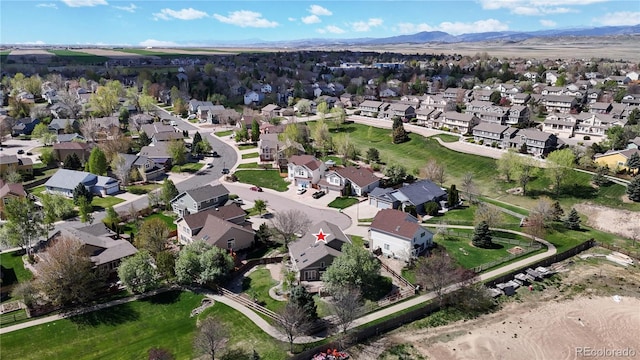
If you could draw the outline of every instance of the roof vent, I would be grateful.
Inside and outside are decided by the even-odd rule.
[[[217,207],[216,206],[215,211],[219,211],[219,208]]]
[[[398,232],[400,230],[400,226],[397,226],[395,231]]]

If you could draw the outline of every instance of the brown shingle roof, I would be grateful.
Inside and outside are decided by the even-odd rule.
[[[192,214],[186,215],[183,219],[191,230],[201,228],[205,225],[207,217],[211,215],[215,216],[226,221],[237,218],[246,214],[237,204],[230,204],[222,207],[210,209],[196,213]]]
[[[57,143],[53,145],[53,149],[56,150],[60,149],[63,150],[72,150],[76,149],[81,150],[85,150],[89,148],[89,144],[81,142],[66,142],[62,143]]]
[[[311,170],[315,170],[319,168],[321,164],[321,161],[315,158],[314,156],[310,155],[294,155],[289,158],[289,162],[295,164],[293,165],[298,165],[305,166]]]
[[[354,166],[349,166],[344,168],[339,168],[335,170],[336,173],[362,188],[375,182],[380,180],[369,169],[365,168],[358,168]]]
[[[420,227],[416,218],[409,214],[398,210],[390,209],[384,209],[377,213],[370,227],[373,230],[387,233],[391,235],[407,239],[412,239],[414,235]]]

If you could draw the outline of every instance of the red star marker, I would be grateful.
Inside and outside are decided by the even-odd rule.
[[[316,238],[316,243],[321,241],[326,243],[326,237],[327,237],[331,234],[325,234],[321,228],[318,234],[313,234]]]

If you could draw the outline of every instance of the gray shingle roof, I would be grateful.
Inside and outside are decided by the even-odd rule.
[[[473,132],[475,133],[478,131],[484,131],[492,133],[500,134],[502,133],[510,127],[503,125],[501,125],[496,123],[492,123],[486,122],[481,121],[475,128],[474,126]]]
[[[98,180],[97,176],[93,174],[87,172],[64,169],[59,169],[45,184],[46,187],[51,187],[72,190],[80,183],[82,183],[86,186],[92,186],[96,184]]]
[[[220,184],[214,186],[210,185],[207,185],[185,191],[190,197],[194,199],[194,201],[200,202],[225,195],[227,195],[230,193],[227,188]]]
[[[289,245],[290,252],[292,256],[292,260],[296,263],[298,270],[302,270],[328,255],[335,257],[341,254],[340,250],[345,243],[351,243],[351,239],[336,225],[326,221],[322,221],[311,226],[304,236]],[[322,229],[323,234],[327,235],[327,242],[316,242],[315,235]]]
[[[440,188],[437,184],[425,179],[426,180],[420,180],[408,185],[404,186],[396,191],[399,192],[407,198],[412,204],[417,205],[423,204],[430,201],[433,201],[441,197],[446,195],[446,192]],[[391,195],[393,196],[393,192]]]

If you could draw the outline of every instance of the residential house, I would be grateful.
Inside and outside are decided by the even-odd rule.
[[[627,145],[627,149],[639,149],[640,147],[640,136],[638,136],[633,139],[631,139]]]
[[[496,146],[502,148],[508,147],[508,138],[505,138],[505,133],[511,128],[508,126],[495,123],[482,122],[473,128],[474,141],[479,144],[483,144],[487,146]]]
[[[26,198],[26,193],[21,183],[5,183],[0,177],[0,219],[3,220],[5,219],[4,208],[7,203],[13,199],[22,198]]]
[[[118,156],[122,156],[125,162],[124,168],[129,175],[133,170],[138,174],[140,179],[145,182],[159,179],[165,172],[164,166],[159,166],[154,160],[148,157],[144,156],[129,154],[122,154],[122,153]]]
[[[340,97],[340,101],[344,106],[346,108],[350,108],[359,106],[355,95],[347,93],[343,93]]]
[[[424,205],[428,202],[434,202],[442,208],[445,208],[446,198],[446,191],[436,184],[429,180],[423,179],[410,184],[406,184],[400,188],[396,189],[387,189],[375,188],[369,195],[369,204],[381,209],[403,209],[407,206],[415,206],[417,214],[421,215],[425,214]]]
[[[224,186],[219,184],[214,186],[208,185],[188,190],[181,193],[170,201],[173,211],[181,217],[224,205],[228,201],[230,192]]]
[[[35,127],[36,125],[40,123],[40,119],[26,118],[17,119],[15,124],[12,128],[12,133],[14,136],[23,135],[30,135]]]
[[[508,116],[506,122],[506,124],[515,126],[527,124],[530,120],[530,111],[528,107],[523,105],[512,105],[508,110]]]
[[[477,116],[467,113],[459,113],[452,111],[447,111],[440,115],[441,119],[439,120],[443,127],[446,127],[453,131],[458,133],[465,134],[470,133],[474,126],[479,125],[480,120]]]
[[[202,229],[193,237],[193,241],[203,241],[211,245],[230,251],[236,251],[249,248],[253,245],[255,235],[255,231],[249,227],[244,227],[222,219],[214,215],[209,214]]]
[[[587,90],[587,103],[589,103],[589,104],[597,102],[602,94],[602,89],[592,88]]]
[[[577,120],[575,116],[571,114],[554,113],[547,116],[544,121],[542,125],[542,131],[549,133],[555,134],[558,138],[569,138],[573,137],[577,122]]]
[[[468,104],[466,108],[465,113],[472,114],[480,119],[480,121],[494,123],[504,125],[508,119],[509,109],[508,107],[503,107],[495,105],[492,102],[475,100]]]
[[[33,163],[31,159],[27,157],[19,157],[16,155],[0,155],[0,175],[4,175],[10,172],[16,172],[24,176],[32,177],[33,171]]]
[[[270,105],[267,105],[261,109],[261,115],[268,119],[270,119],[274,117],[279,116],[279,112],[281,111],[281,107],[277,105],[273,104],[268,104]]]
[[[338,191],[342,194],[349,196],[350,195],[365,196],[374,189],[379,186],[380,180],[372,171],[367,168],[351,166],[340,168],[336,168],[333,170],[328,172],[325,176],[319,183],[320,188],[328,192],[330,190]],[[346,188],[350,189],[349,193],[344,192]]]
[[[613,107],[611,103],[599,102],[595,102],[590,104],[589,105],[589,113],[598,114],[609,114],[613,109]]]
[[[557,136],[551,133],[547,133],[539,130],[529,128],[531,129],[522,129],[512,134],[509,140],[509,147],[521,149],[523,144],[526,144],[527,153],[537,156],[545,156],[549,153],[557,149],[559,145]]]
[[[267,134],[261,134],[260,138],[258,142],[258,147],[260,159],[261,162],[272,162],[281,160],[286,158],[287,154],[292,155],[299,155],[304,154],[304,148],[301,144],[289,140],[283,141],[278,141],[278,134],[274,133],[269,133]]]
[[[91,193],[101,196],[116,194],[120,189],[118,181],[110,177],[97,175],[82,171],[78,171],[65,169],[58,169],[47,181],[44,185],[46,193],[59,194],[68,197],[73,197],[73,191],[79,184],[83,184]]]
[[[627,164],[630,157],[634,154],[640,155],[640,149],[636,148],[632,148],[630,149],[621,150],[613,151],[609,151],[603,154],[596,154],[594,157],[594,162],[601,166],[608,166],[610,170],[619,171],[623,170],[625,171],[629,171]],[[634,171],[638,174],[638,168]]]
[[[509,96],[509,97],[511,101],[512,105],[518,105],[523,106],[527,104],[531,99],[531,95],[527,93],[517,93]]]
[[[379,94],[380,98],[395,97],[399,96],[398,95],[397,91],[391,88],[386,88],[388,89],[381,90]]]
[[[238,205],[233,203],[231,204],[212,208],[192,214],[188,214],[175,221],[177,226],[178,240],[183,244],[188,244],[193,242],[194,236],[198,235],[200,231],[206,225],[206,221],[210,215],[212,215],[226,221],[251,229],[251,224],[245,220],[246,212]]]
[[[621,103],[624,104],[634,105],[636,106],[640,105],[640,94],[627,94],[622,98]]]
[[[200,123],[208,122],[209,123],[218,123],[219,121],[218,117],[225,111],[225,107],[222,105],[212,105],[202,106],[198,106],[197,113],[196,113]]]
[[[79,133],[73,133],[71,134],[59,134],[58,133],[56,142],[58,143],[77,142],[86,142],[86,140],[83,136],[78,134]]]
[[[258,105],[264,99],[264,95],[262,92],[250,91],[244,95],[244,104],[247,105]]]
[[[402,211],[391,209],[385,209],[378,212],[370,226],[369,236],[371,240],[371,249],[374,251],[381,251],[383,255],[407,261],[418,256],[432,245],[433,237],[433,233],[420,225],[417,218],[408,213]]]
[[[151,136],[151,140],[152,144],[156,144],[160,142],[162,142],[183,141],[184,139],[183,134],[179,132],[173,131],[175,132],[164,132],[156,133]]]
[[[261,93],[268,94],[272,92],[272,86],[269,84],[262,84],[260,87],[260,89]]]
[[[55,158],[63,163],[69,155],[75,154],[83,164],[87,161],[90,155],[91,148],[90,144],[84,142],[80,142],[73,141],[69,142],[60,142],[53,145],[53,153]]]
[[[618,118],[610,114],[602,114],[583,113],[574,115],[577,120],[575,132],[574,130],[575,135],[579,135],[583,136],[585,135],[593,137],[599,137],[603,139],[606,137],[606,131],[610,128],[617,125],[620,126],[624,126],[627,122],[627,120]]]
[[[358,108],[363,116],[374,117],[378,117],[380,113],[387,109],[391,104],[378,101],[370,100],[365,100],[360,104]]]
[[[408,121],[415,117],[415,109],[412,105],[401,103],[393,103],[382,113],[382,117],[387,119],[391,119],[397,116],[404,121]]]
[[[137,155],[144,156],[154,161],[157,166],[166,170],[170,169],[172,165],[172,157],[169,152],[168,148],[169,142],[159,142],[152,145],[142,147]]]
[[[313,281],[320,280],[323,274],[326,270],[333,262],[335,258],[341,254],[342,247],[346,244],[352,244],[350,237],[343,232],[339,227],[326,221],[321,221],[312,225],[306,233],[300,238],[289,244],[289,251],[292,268],[296,273],[296,278],[300,281]]]
[[[448,101],[457,102],[458,93],[460,90],[464,91],[464,89],[456,88],[448,88],[444,90],[443,94],[443,98]]]
[[[176,129],[170,125],[166,125],[160,122],[155,122],[150,124],[144,124],[140,127],[140,131],[145,133],[150,139],[156,134],[163,133],[176,133]]]
[[[558,73],[550,71],[548,71],[544,74],[545,76],[545,81],[549,84],[555,84],[558,79],[560,75]]]
[[[321,161],[311,155],[295,155],[290,157],[287,167],[288,169],[288,179],[294,183],[298,187],[306,188],[318,184],[326,170],[326,165]]]
[[[75,119],[53,119],[48,126],[48,130],[56,134],[63,134],[68,127],[74,131],[77,131],[79,127],[79,122]]]
[[[493,90],[477,89],[479,90],[474,90],[473,95],[475,101],[490,101],[491,94],[493,93]]]
[[[421,108],[417,110],[416,111],[416,123],[417,125],[426,126],[428,125],[428,121],[431,114],[435,112],[439,112],[438,110],[432,109]]]
[[[604,79],[606,81],[615,81],[619,87],[628,85],[631,81],[631,79],[626,76],[609,76]]]
[[[188,104],[188,111],[189,115],[192,115],[197,114],[198,110],[201,106],[205,107],[214,106],[214,104],[210,101],[201,101],[193,99],[191,99]]]
[[[577,101],[574,96],[560,95],[543,95],[541,103],[546,107],[547,112],[552,113],[552,112],[569,113],[572,108],[576,107]]]
[[[455,111],[456,107],[455,101],[453,101],[446,99],[441,95],[426,95],[424,99],[422,100],[420,105],[420,109],[433,109],[437,110],[441,112],[450,111]]]
[[[51,241],[54,242],[63,237],[67,237],[78,240],[82,244],[81,251],[89,256],[95,268],[100,271],[105,273],[112,274],[116,272],[122,260],[137,253],[138,250],[128,241],[123,239],[119,239],[117,234],[108,228],[101,222],[96,222],[95,224],[79,228],[64,228],[54,235]],[[43,255],[41,252],[38,256],[46,256],[46,251]]]

